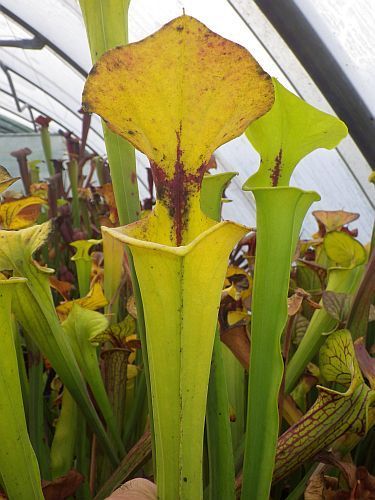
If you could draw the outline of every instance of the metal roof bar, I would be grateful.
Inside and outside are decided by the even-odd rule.
[[[316,84],[338,116],[347,124],[351,135],[372,169],[375,169],[375,122],[371,112],[335,58],[293,0],[253,0],[289,46]]]
[[[24,104],[23,110],[24,109],[28,109],[30,113],[33,110],[40,115],[45,115],[45,112],[31,104],[27,103],[24,99],[20,98],[18,98],[19,102]],[[68,127],[58,120],[54,119],[52,120],[63,129],[68,132],[72,132]],[[0,88],[0,92],[2,92],[7,95],[14,98],[13,94],[4,89]],[[0,105],[0,109],[4,109],[9,112],[18,116],[15,112],[5,107]],[[85,146],[93,152],[93,153],[98,154],[93,147],[88,144]],[[24,120],[29,121],[23,116],[20,117],[24,119]]]
[[[27,50],[41,50],[45,45],[45,41],[41,39],[37,36],[32,37],[34,38],[28,39],[17,39],[13,40],[5,39],[0,40],[0,47],[6,47],[19,48]]]
[[[8,17],[14,21],[36,37],[39,41],[49,48],[58,55],[71,66],[79,73],[86,78],[88,73],[75,61],[70,57],[62,50],[45,37],[22,19],[12,12],[12,11],[1,5],[0,6],[0,10]]]

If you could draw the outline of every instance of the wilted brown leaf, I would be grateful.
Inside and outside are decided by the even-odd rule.
[[[295,288],[295,292],[292,296],[288,298],[288,316],[292,316],[296,315],[299,311],[304,299],[313,309],[320,309],[321,307],[320,305],[312,300],[310,294],[301,288]]]
[[[133,295],[128,298],[126,306],[128,312],[133,318],[137,319],[137,312],[135,300],[135,299]]]
[[[54,276],[50,276],[49,279],[50,282],[50,286],[60,293],[62,297],[66,300],[69,300],[69,295],[74,286],[71,282],[63,281],[58,279]]]
[[[326,232],[337,231],[343,227],[359,218],[359,214],[343,211],[344,210],[330,211],[319,210],[317,211],[313,211],[312,213],[316,220],[319,226],[319,232],[323,237]]]
[[[77,471],[72,468],[67,474],[56,479],[52,481],[42,481],[42,487],[45,500],[64,500],[72,496],[76,492],[79,487],[84,481],[84,476]]]
[[[118,214],[114,196],[113,186],[111,183],[107,183],[97,189],[98,192],[104,199],[109,208],[109,218],[112,224],[117,224],[118,222]]]
[[[293,316],[297,314],[302,304],[304,297],[304,295],[300,293],[296,292],[292,296],[288,298],[288,316]]]
[[[238,326],[225,330],[221,329],[220,334],[220,338],[223,343],[231,350],[234,355],[245,369],[248,370],[249,366],[250,346],[250,341],[245,326]]]

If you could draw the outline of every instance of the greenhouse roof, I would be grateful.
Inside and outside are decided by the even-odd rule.
[[[318,190],[322,200],[314,205],[313,209],[342,209],[360,213],[361,218],[353,224],[360,229],[359,239],[366,241],[370,238],[374,211],[373,186],[367,181],[375,162],[375,60],[373,48],[375,44],[375,10],[367,0],[277,0],[161,0],[131,0],[129,26],[130,41],[140,40],[183,12],[198,18],[211,29],[247,48],[267,72],[276,77],[291,90],[318,108],[337,115],[347,123],[350,134],[334,151],[318,150],[304,159],[293,176],[293,183],[304,188]],[[86,75],[92,66],[80,8],[76,0],[2,0],[2,14],[0,18],[0,113],[2,122],[23,131],[34,128],[34,119],[39,113],[52,117],[51,131],[68,130],[79,136],[81,132],[81,95]],[[235,171],[239,173],[232,184],[238,189],[247,177],[257,169],[260,159],[245,137],[241,137],[219,148],[216,154],[219,171]],[[225,205],[225,217],[254,225],[254,203],[251,194],[236,189],[235,201]],[[88,138],[88,147],[102,155],[105,151],[100,120],[94,115]],[[137,154],[141,196],[146,196],[145,169],[148,163],[143,154]],[[311,215],[304,226],[304,237],[312,233],[316,228]]]

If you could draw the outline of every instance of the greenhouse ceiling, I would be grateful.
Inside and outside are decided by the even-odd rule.
[[[314,204],[313,209],[341,209],[360,213],[361,217],[354,224],[362,241],[367,241],[371,233],[374,208],[373,186],[367,180],[375,163],[375,84],[375,62],[372,48],[375,44],[375,10],[367,0],[279,0],[161,0],[131,0],[129,30],[130,41],[140,40],[183,12],[198,18],[213,30],[247,48],[267,72],[276,77],[291,90],[318,108],[337,115],[348,124],[350,134],[334,151],[318,150],[302,161],[293,178],[293,183],[304,188],[317,190],[321,195],[321,202]],[[68,130],[79,136],[81,132],[81,94],[86,75],[92,66],[80,9],[77,0],[2,0],[0,23],[0,115],[29,128],[34,128],[33,120],[41,113],[53,118],[52,131]],[[259,157],[243,136],[221,147],[215,154],[219,171],[238,171],[232,186],[238,188],[259,165]],[[251,194],[237,190],[236,201],[225,205],[225,217],[248,223],[250,214],[254,224],[254,203]],[[100,120],[94,115],[88,138],[88,147],[100,154],[105,154]],[[145,184],[147,160],[141,153],[137,155],[141,195],[146,196]],[[310,235],[316,228],[313,218],[309,215],[304,226],[304,236]],[[231,197],[230,187],[227,194]]]

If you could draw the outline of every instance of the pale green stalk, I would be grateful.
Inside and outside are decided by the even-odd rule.
[[[55,173],[54,165],[52,161],[52,150],[50,134],[48,126],[42,126],[40,130],[42,146],[50,177],[52,177]]]
[[[60,417],[57,422],[51,448],[51,470],[53,479],[57,478],[66,474],[72,467],[75,449],[75,444],[77,436],[77,422],[78,414],[77,405],[67,389],[65,387],[62,398]]]
[[[90,289],[90,279],[92,263],[92,259],[89,253],[92,246],[100,244],[103,241],[101,240],[88,239],[90,240],[77,240],[69,244],[75,248],[76,248],[76,254],[70,259],[75,263],[77,274],[79,289],[80,297],[87,295]]]
[[[128,44],[128,11],[130,0],[79,0],[84,19],[88,38],[93,65],[104,52],[114,47]],[[121,224],[127,224],[138,219],[140,207],[137,180],[134,148],[124,139],[110,131],[103,122],[103,129],[117,208]]]
[[[130,0],[80,0],[80,6],[83,14],[93,65],[102,54],[111,48],[128,43],[128,12]],[[135,152],[133,146],[126,140],[110,131],[103,122],[103,128],[106,147],[119,219],[121,224],[128,224],[137,220],[140,213],[140,204],[136,171]],[[131,254],[127,252],[138,316],[137,321],[137,329],[142,345],[142,354],[147,386],[147,394],[149,407],[151,411],[150,377],[149,372],[144,319],[142,300]],[[152,414],[150,410],[151,428],[152,428]],[[106,292],[111,291],[106,283]],[[122,255],[115,258],[122,261]],[[114,312],[117,313],[117,303],[114,308]],[[112,285],[111,292],[115,292],[114,288]]]
[[[80,207],[78,193],[78,164],[76,160],[68,162],[68,171],[71,189],[72,197],[72,201],[71,205],[72,209],[73,227],[76,228],[80,228]]]
[[[207,400],[206,421],[208,450],[209,466],[209,500],[215,500],[222,497],[228,500],[235,499],[235,483],[234,462],[230,424],[230,415],[227,389],[224,365],[221,353],[221,344],[218,330],[215,335]]]
[[[245,395],[247,387],[245,383],[245,373],[241,364],[224,343],[221,347],[227,385],[229,402],[235,419],[235,421],[231,423],[232,447],[236,457],[239,448],[242,448],[242,456],[243,454],[243,442],[245,430],[245,426],[246,400]],[[234,462],[237,468],[237,461]],[[241,460],[241,467],[242,465],[242,458]]]
[[[225,370],[223,360],[219,331],[217,327],[214,341],[207,400],[206,419],[207,439],[209,463],[209,499],[214,500],[221,497],[227,500],[235,499],[235,479],[232,440],[229,417],[230,413]],[[201,208],[206,215],[219,222],[221,218],[222,195],[226,187],[236,173],[228,173],[204,176],[201,191]]]
[[[87,430],[86,422],[82,414],[78,409],[77,416],[77,428],[76,451],[76,467],[79,472],[85,476],[85,482],[80,487],[76,493],[77,500],[90,500],[91,497],[88,480],[90,473],[90,445]]]
[[[26,342],[28,355],[28,365],[29,387],[30,392],[28,418],[28,425],[30,440],[37,457],[43,479],[47,480],[50,479],[49,454],[49,450],[45,439],[44,424],[45,426],[44,415],[44,399],[43,395],[45,386],[44,372],[44,365],[42,356],[39,350],[35,344],[31,339],[26,338]]]
[[[12,328],[11,310],[12,294],[17,287],[22,287],[25,280],[21,278],[6,280],[0,280],[0,331],[2,350],[7,354],[0,357],[0,438],[1,445],[0,460],[0,472],[6,492],[10,500],[43,500],[38,464],[28,436],[20,386],[16,353],[13,339]]]
[[[23,402],[26,418],[27,420],[28,418],[30,395],[29,381],[27,375],[25,363],[24,356],[21,343],[21,337],[18,331],[18,326],[13,315],[12,320],[12,329],[14,336],[14,341],[17,357],[18,366]]]
[[[89,385],[94,397],[112,436],[114,445],[121,457],[125,452],[120,433],[103,381],[98,363],[96,348],[90,341],[90,338],[104,331],[109,326],[105,316],[95,311],[85,309],[76,304],[72,308],[67,320],[62,325],[78,364],[85,379]]]
[[[316,193],[303,191],[288,186],[294,168],[303,157],[318,148],[332,149],[348,133],[345,124],[336,118],[320,111],[290,92],[274,79],[275,101],[269,112],[251,124],[246,133],[249,139],[261,156],[260,169],[246,181],[243,189],[254,191],[257,209],[257,243],[253,291],[247,428],[244,465],[243,500],[268,500],[270,491],[279,423],[277,401],[283,370],[283,364],[280,347],[280,338],[287,319],[287,301],[291,260],[295,250],[302,221],[311,203],[320,199]]]
[[[83,104],[87,111],[97,112],[116,130],[148,155],[152,165],[158,200],[155,209],[142,221],[117,229],[104,229],[128,245],[132,253],[144,303],[155,431],[158,497],[162,498],[199,499],[203,496],[202,473],[203,435],[208,382],[218,307],[229,254],[235,243],[246,233],[247,228],[229,222],[215,223],[202,213],[199,201],[202,172],[213,152],[221,144],[242,133],[247,124],[268,110],[273,100],[272,84],[251,57],[236,45],[219,37],[193,18],[181,16],[154,35],[141,43],[109,52],[101,58],[85,84]],[[220,104],[226,98],[225,114],[216,115],[215,97]],[[161,93],[160,81],[152,77],[153,70],[164,77]],[[204,77],[198,85],[191,85],[190,76],[199,82],[203,68]],[[217,79],[217,75],[230,73],[230,78]],[[121,107],[116,106],[116,98],[121,95]],[[208,53],[209,46],[215,46],[216,52]],[[234,63],[229,72],[228,63]],[[246,108],[248,102],[255,104]]]
[[[120,289],[123,278],[123,264],[125,249],[125,244],[111,237],[103,231],[104,274],[104,293],[109,305],[106,308],[110,324],[116,323],[120,321],[119,314],[119,309]]]
[[[146,396],[146,384],[145,375],[144,371],[142,371],[137,377],[133,400],[131,406],[129,403],[129,399],[127,396],[126,403],[126,409],[125,413],[126,417],[123,426],[123,441],[127,449],[134,444],[135,440],[134,437],[134,433],[137,429],[137,425],[142,414],[144,403]]]
[[[319,199],[317,194],[290,187],[254,188],[253,193],[255,197],[257,209],[257,246],[253,290],[251,333],[247,426],[243,472],[243,485],[241,499],[246,500],[265,500],[269,498],[279,428],[278,395],[283,373],[283,363],[280,348],[280,339],[287,320],[287,302],[291,262],[296,246],[302,222],[311,203]]]

